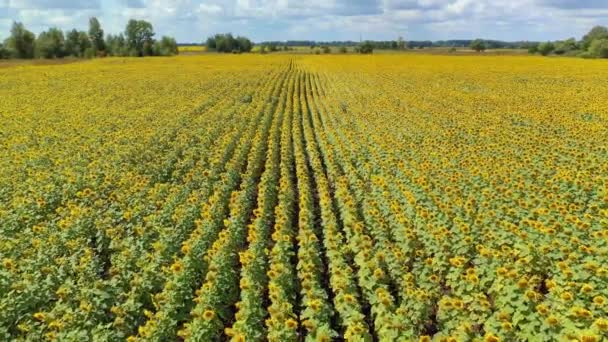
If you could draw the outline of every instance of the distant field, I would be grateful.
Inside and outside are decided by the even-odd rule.
[[[437,48],[396,50],[389,50],[375,49],[373,53],[379,55],[394,54],[439,55],[461,56],[472,55],[486,56],[509,55],[528,55],[528,51],[524,49],[490,49],[479,53],[471,49],[462,47],[453,49],[443,47]],[[315,47],[311,49],[309,46],[297,46],[291,47],[289,51],[282,51],[272,52],[275,54],[315,54],[322,51],[321,47]],[[331,54],[341,54],[339,46],[330,46]],[[347,51],[347,54],[356,54],[355,47],[349,46],[351,47],[346,47]],[[254,46],[253,52],[256,53],[260,51],[261,46]]]
[[[0,75],[0,341],[489,341],[603,341],[608,336],[608,62],[569,58],[495,56],[461,52],[467,56],[422,55],[412,51],[404,54],[344,55],[207,54],[161,58],[105,58],[65,64],[32,65],[7,62]]]
[[[197,45],[193,45],[191,46],[178,46],[178,50],[179,52],[184,54],[199,53],[206,52],[207,50],[208,49],[204,46]]]

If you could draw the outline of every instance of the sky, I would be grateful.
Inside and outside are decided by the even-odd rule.
[[[130,18],[147,20],[152,23],[158,36],[165,35],[173,36],[180,42],[202,42],[211,34],[225,32],[246,36],[257,42],[272,40],[314,40],[321,41],[370,39],[375,40],[394,40],[401,35],[406,40],[472,39],[477,38],[508,40],[554,40],[572,37],[579,38],[595,25],[608,25],[608,0],[319,0],[0,0],[0,41],[7,37],[13,21],[23,22],[35,34],[54,26],[64,30],[75,28],[87,30],[89,16],[97,16],[106,33],[117,33],[122,31]]]

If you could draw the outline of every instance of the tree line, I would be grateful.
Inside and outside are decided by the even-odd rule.
[[[529,42],[522,48],[526,48],[530,54],[539,54],[544,56],[553,55],[575,56],[587,58],[608,58],[608,28],[601,26],[596,26],[579,41],[574,38],[570,38],[565,40],[544,42],[540,43]],[[479,52],[483,51],[490,47],[487,41],[476,39],[469,44],[470,48]]]
[[[241,53],[250,52],[254,45],[251,40],[245,37],[241,36],[234,37],[230,32],[226,34],[216,34],[210,37],[206,41],[206,45],[209,50],[225,53]]]
[[[179,54],[176,40],[171,37],[164,36],[159,40],[154,39],[155,34],[152,24],[143,20],[129,20],[123,33],[116,35],[109,34],[104,37],[104,32],[98,19],[92,16],[89,21],[89,31],[81,31],[74,29],[64,32],[57,28],[51,28],[36,35],[27,29],[22,23],[14,22],[10,31],[10,35],[0,47],[0,58],[18,58],[22,59],[41,58],[62,58],[66,57],[87,58],[111,56],[130,56],[134,57],[153,56],[167,56]]]
[[[540,43],[537,45],[530,47],[528,51],[532,54],[540,54],[544,56],[552,55],[557,55],[576,56],[586,58],[608,58],[608,28],[601,26],[597,26],[592,29],[579,41],[574,38],[558,41],[551,41]]]
[[[269,46],[290,47],[310,47],[312,48],[329,46],[330,47],[356,47],[369,42],[373,47],[373,49],[382,50],[417,49],[447,47],[460,47],[464,48],[469,47],[473,40],[446,40],[434,41],[426,40],[427,41],[405,40],[402,36],[395,40],[375,41],[366,41],[358,42],[350,40],[344,41],[323,41],[301,40],[275,41],[266,41],[258,44]],[[489,49],[511,48],[515,49],[519,48],[523,48],[527,49],[529,45],[534,43],[526,41],[509,42],[496,40],[484,40],[485,45]]]

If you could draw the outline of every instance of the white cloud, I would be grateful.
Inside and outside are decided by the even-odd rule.
[[[358,40],[360,35],[372,39],[393,39],[398,35],[405,35],[406,39],[428,40],[479,37],[510,40],[529,39],[535,40],[556,39],[582,35],[592,26],[598,24],[608,24],[608,0],[364,0],[113,0],[0,0],[0,35],[5,36],[13,20],[22,21],[30,29],[37,32],[51,26],[57,26],[63,29],[86,28],[88,16],[98,16],[107,33],[122,31],[128,19],[135,18],[151,21],[159,35],[168,34],[176,36],[179,41],[203,41],[205,37],[216,32],[230,32],[249,36],[256,40],[303,39],[329,40],[342,39]]]
[[[198,12],[201,13],[211,15],[215,15],[219,14],[223,12],[223,8],[221,6],[214,4],[206,4],[203,3],[199,4]]]

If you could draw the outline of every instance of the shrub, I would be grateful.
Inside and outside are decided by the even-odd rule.
[[[541,54],[541,55],[546,56],[553,52],[555,49],[555,47],[553,43],[549,42],[544,42],[546,43],[541,43],[538,48],[538,49]]]
[[[372,54],[374,49],[374,47],[371,41],[367,41],[359,45],[359,52],[362,54]]]
[[[84,51],[84,58],[90,59],[96,57],[96,51],[91,46]]]
[[[1,42],[0,45],[0,59],[4,59],[9,58],[10,54],[9,50],[6,48],[4,46]]]
[[[477,40],[472,41],[470,45],[471,49],[472,49],[477,52],[481,52],[486,50],[486,45],[484,41],[480,39],[475,39]]]
[[[589,48],[589,53],[593,56],[599,58],[608,58],[608,39],[595,39],[591,44]]]

